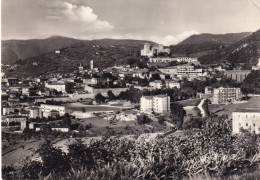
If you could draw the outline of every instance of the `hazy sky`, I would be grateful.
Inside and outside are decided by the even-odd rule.
[[[58,35],[83,39],[118,38],[123,38],[144,39],[162,43],[166,45],[177,43],[192,34],[201,33],[224,33],[254,31],[260,28],[260,0],[2,0],[2,39],[18,39],[45,38],[54,35]]]

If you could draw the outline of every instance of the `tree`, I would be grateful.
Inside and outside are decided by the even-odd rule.
[[[38,152],[41,158],[42,162],[42,172],[44,176],[45,176],[51,173],[59,174],[63,174],[68,172],[70,169],[70,165],[69,160],[65,152],[64,153],[61,149],[53,147],[50,143],[46,143],[44,144],[43,144],[37,152]]]
[[[107,94],[110,100],[113,100],[115,97],[114,93],[110,90],[106,92],[108,93]]]
[[[152,122],[152,121],[147,115],[143,114],[139,115],[141,116],[137,116],[137,122],[139,125],[144,124],[146,124]]]
[[[31,161],[25,164],[24,165],[21,170],[22,174],[24,179],[39,179],[39,175],[42,169],[42,164],[40,162],[36,161]]]
[[[158,121],[159,124],[164,124],[165,119],[164,116],[159,116]]]
[[[95,97],[96,102],[99,104],[104,102],[105,101],[105,97],[100,93],[98,93]]]
[[[182,104],[176,103],[173,104],[172,103],[170,107],[171,113],[172,114],[183,120],[183,119],[186,115],[186,112],[183,107]]]
[[[202,123],[202,118],[200,117],[191,117],[190,119],[183,124],[183,129],[190,129],[197,128],[201,129],[202,127],[203,121]]]
[[[70,117],[64,117],[62,120],[62,126],[66,126],[67,127],[71,126],[71,121]]]
[[[86,108],[82,107],[81,110],[84,114],[86,112]]]
[[[78,131],[82,132],[86,130],[85,129],[83,125],[81,123],[78,127]]]

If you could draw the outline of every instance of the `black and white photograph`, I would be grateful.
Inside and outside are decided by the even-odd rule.
[[[6,180],[260,180],[260,0],[2,0],[0,9],[1,19],[1,140],[1,179]]]

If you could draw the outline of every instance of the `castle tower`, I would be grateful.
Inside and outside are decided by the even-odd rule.
[[[92,59],[90,62],[90,69],[93,70],[94,68],[94,61]]]
[[[78,71],[79,73],[83,72],[84,69],[82,64],[81,62],[78,68]]]
[[[149,52],[150,50],[150,44],[149,43],[145,43],[144,48],[144,50],[145,52]]]

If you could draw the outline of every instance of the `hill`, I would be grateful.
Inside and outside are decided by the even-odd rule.
[[[252,68],[249,66],[255,65],[257,62],[258,58],[260,58],[260,30],[258,30],[247,37],[229,46],[222,49],[217,49],[213,52],[199,57],[200,62],[204,64],[208,64],[224,62],[235,63],[233,64],[241,63],[245,63],[247,68]]]
[[[210,54],[214,54],[214,53],[222,50],[241,40],[246,37],[247,37],[252,33],[246,32],[242,32],[244,33],[238,33],[218,34],[205,34],[205,33],[197,35],[192,35],[181,42],[179,44],[170,46],[171,52],[172,52],[174,56],[182,56],[201,57]]]
[[[226,46],[232,45],[232,44],[237,42],[250,35],[252,33],[250,32],[243,32],[241,33],[236,33],[218,34],[211,34],[205,33],[197,35],[192,35],[181,42],[180,41],[179,45],[190,44],[201,44],[207,42],[215,41],[216,42],[220,42]]]
[[[9,64],[14,64],[17,60],[21,59],[21,60],[40,55],[41,54],[63,48],[68,47],[75,43],[80,42],[80,40],[59,36],[52,36],[52,37],[45,39],[41,39],[21,40],[8,40],[2,41],[2,63]]]
[[[94,60],[95,67],[109,67],[118,64],[124,64],[130,59],[140,59],[140,50],[146,42],[155,45],[155,43],[149,41],[135,40],[128,40],[100,39],[102,40],[85,41],[81,41],[77,42],[69,47],[62,49],[60,54],[57,54],[53,51],[23,60],[19,60],[16,64],[18,66],[16,70],[10,72],[6,72],[8,76],[21,76],[25,77],[42,75],[48,73],[69,73],[74,71],[81,61],[85,68],[89,67],[90,60]],[[32,65],[37,63],[37,65]]]

